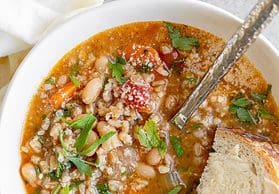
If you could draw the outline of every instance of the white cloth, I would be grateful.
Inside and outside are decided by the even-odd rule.
[[[65,20],[65,19],[74,15],[82,10],[96,6],[97,6],[103,3],[103,0],[0,0],[0,57],[8,55],[25,49],[36,43],[43,35],[47,31],[50,26],[52,27],[58,23]]]

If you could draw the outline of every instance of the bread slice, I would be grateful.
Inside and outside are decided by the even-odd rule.
[[[213,145],[214,152],[210,153],[208,161],[197,188],[197,193],[202,194],[231,194],[229,193],[238,194],[272,194],[279,193],[279,153],[277,144],[273,144],[267,139],[263,137],[250,134],[244,132],[240,129],[235,129],[219,128],[216,132]]]

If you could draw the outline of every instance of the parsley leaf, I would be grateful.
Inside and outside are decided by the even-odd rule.
[[[58,161],[57,162],[57,168],[54,170],[48,173],[47,172],[47,176],[51,178],[51,180],[56,180],[56,181],[60,179],[64,171],[66,170],[64,164]]]
[[[103,136],[95,142],[89,147],[85,150],[84,150],[81,152],[80,153],[81,155],[85,155],[91,152],[95,149],[100,145],[106,141],[114,135],[117,133],[114,131],[112,131],[108,133]]]
[[[96,185],[96,189],[97,188],[99,194],[111,194],[111,192],[109,190],[107,183],[104,183]]]
[[[96,119],[93,115],[94,114],[90,113],[80,119],[71,123],[70,124],[71,127],[75,128],[82,129],[81,133],[80,134],[76,140],[74,146],[78,149],[76,150],[81,151],[83,147],[84,147],[87,142],[89,135],[90,131],[93,127],[94,123],[95,123]]]
[[[170,141],[172,145],[172,147],[176,153],[176,154],[178,157],[182,157],[184,153],[184,150],[182,146],[181,145],[181,139],[175,136],[170,136]]]
[[[66,151],[68,151],[67,147],[64,141],[63,135],[63,131],[60,130],[59,133],[59,139],[63,149]]]
[[[77,187],[85,181],[86,180],[76,180],[78,181],[74,181],[74,182],[70,184],[69,189],[70,191]]]
[[[237,116],[240,121],[244,122],[253,123],[251,124],[256,124],[255,120],[252,116],[250,112],[246,109],[241,107],[238,107],[236,111]]]
[[[114,63],[110,61],[109,60],[108,65],[112,70],[112,76],[116,78],[116,79],[119,83],[124,84],[127,80],[127,78],[125,77],[123,77],[123,70],[122,65],[125,65],[126,63],[125,59],[124,59],[121,57],[117,57],[115,63]]]
[[[251,104],[250,101],[243,96],[242,95],[235,98],[231,101],[231,104],[236,105],[234,106],[245,108],[249,106]]]
[[[176,48],[183,50],[192,50],[193,47],[198,47],[199,45],[198,39],[197,38],[189,37],[183,37],[180,32],[178,28],[174,28],[174,27],[171,23],[165,22],[163,22],[164,24],[167,28],[168,29],[172,44],[173,47]]]
[[[136,133],[139,141],[142,146],[149,147],[157,147],[161,156],[164,156],[166,152],[167,147],[165,142],[164,141],[160,139],[158,131],[156,125],[154,121],[150,119],[151,120],[146,121],[144,126],[145,127],[141,128],[138,126],[136,126]]]
[[[263,94],[255,93],[251,93],[251,95],[254,99],[263,103],[263,102],[267,97],[271,91],[272,87],[269,83],[266,90],[267,91]]]
[[[91,177],[92,176],[92,172],[90,166],[86,163],[87,162],[77,157],[71,156],[66,156],[65,154],[65,157],[75,165],[78,169],[80,173],[81,174],[85,173],[87,175]]]
[[[49,78],[45,80],[45,83],[48,84],[55,85],[55,83],[54,79],[50,78]]]
[[[251,93],[251,95],[254,99],[258,101],[263,102],[263,100],[265,100],[267,96],[265,94]]]
[[[267,110],[266,109],[262,107],[259,112],[259,115],[263,118],[272,120],[276,120],[277,118]]]
[[[75,86],[80,87],[80,82],[75,76],[75,75],[78,71],[78,64],[75,64],[71,69],[69,75],[69,77],[72,82]]]
[[[58,194],[58,193],[61,188],[61,186],[60,185],[56,185],[52,191],[51,194]]]
[[[69,185],[67,185],[61,189],[59,193],[60,194],[69,194],[70,192]]]
[[[182,186],[180,185],[176,185],[178,186],[175,186],[172,190],[167,193],[169,194],[178,194],[182,188]]]

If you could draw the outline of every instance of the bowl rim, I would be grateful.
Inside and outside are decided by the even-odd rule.
[[[125,6],[131,6],[132,3],[146,4],[146,5],[150,4],[150,0],[132,0],[134,1],[126,0],[119,0],[115,1],[109,2],[99,7],[89,9],[73,17],[52,29],[36,44],[24,59],[21,64],[16,71],[7,89],[0,108],[0,130],[2,133],[5,128],[4,121],[7,122],[11,113],[7,113],[8,109],[9,109],[8,104],[9,99],[13,94],[15,90],[16,84],[20,81],[19,77],[23,75],[28,67],[28,63],[40,48],[41,44],[45,43],[51,36],[55,36],[57,32],[68,26],[72,23],[74,23],[79,20],[84,16],[89,13],[107,9],[112,8],[120,7],[126,4]],[[221,15],[228,17],[228,19],[239,24],[243,21],[237,17],[230,13],[220,8],[205,2],[190,0],[172,0],[172,4],[179,3],[184,3],[188,5],[191,4],[205,9],[209,12],[215,12]],[[264,36],[260,35],[257,41],[261,44],[266,46],[272,53],[279,60],[279,53],[277,50]],[[12,179],[10,178],[7,180],[5,178],[5,174],[1,173],[0,178],[0,191],[2,194],[9,193],[7,186],[7,181]],[[167,0],[152,0],[152,4],[153,6],[155,3],[166,4],[170,2]],[[1,153],[5,153],[2,141],[4,137],[0,136],[0,149],[2,149]],[[17,155],[20,155],[19,150],[19,142],[17,142],[17,146],[18,150]],[[25,120],[21,121],[21,126],[24,126]],[[17,193],[24,193],[24,188]],[[20,138],[22,134],[22,127],[19,131],[20,131]],[[22,185],[21,188],[23,188],[23,183],[15,183]],[[27,107],[25,114],[27,113],[28,109]],[[37,85],[36,90],[38,89],[39,85]],[[55,64],[51,64],[52,68]],[[1,169],[3,169],[3,165],[1,165]],[[19,173],[19,165],[17,170]],[[34,92],[30,95],[33,96]],[[16,188],[19,188],[17,184]],[[65,55],[68,51],[64,53]],[[40,82],[41,84],[42,77]]]

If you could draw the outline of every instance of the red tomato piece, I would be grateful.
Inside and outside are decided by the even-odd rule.
[[[131,63],[135,66],[140,66],[145,65],[152,64],[156,66],[159,66],[163,64],[162,60],[160,58],[158,53],[154,48],[147,46],[136,44],[132,44],[127,47],[125,51],[124,56],[126,60],[127,61]]]
[[[184,63],[182,59],[183,59],[177,50],[174,47],[171,52],[166,54],[160,53],[160,57],[166,64],[169,69],[175,64],[178,68],[182,68],[184,67]],[[182,62],[179,62],[180,61]]]
[[[123,85],[122,90],[122,97],[124,98],[127,105],[139,111],[140,112],[149,112],[151,109],[151,85],[143,80],[139,80],[133,81],[130,79]]]

